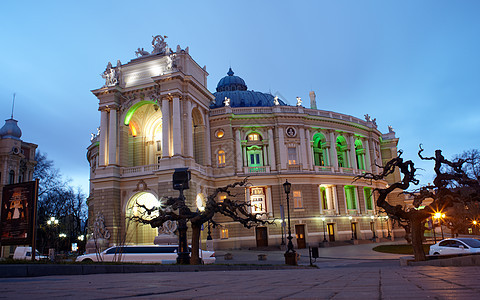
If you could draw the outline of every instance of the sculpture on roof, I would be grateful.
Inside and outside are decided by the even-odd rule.
[[[165,54],[167,51],[167,44],[164,39],[168,37],[167,36],[157,35],[156,36],[152,36],[153,38],[152,43],[153,49],[151,54]]]
[[[225,97],[224,103],[225,107],[229,107],[230,105],[230,99],[227,97]]]
[[[390,125],[388,125],[389,134],[390,133],[395,133],[395,132],[394,128]]]
[[[113,68],[111,62],[108,62],[106,69],[101,75],[105,80],[105,85],[102,87],[114,86],[118,84],[119,78],[119,73],[117,69],[118,68]]]
[[[135,53],[137,57],[142,56],[146,56],[151,54],[149,52],[144,50],[144,48],[137,48],[137,52],[136,50]]]
[[[300,107],[298,106],[302,106],[302,102],[301,97],[296,97],[297,102],[296,105],[296,106]]]
[[[280,104],[278,98],[278,96],[275,96],[274,99],[274,105],[279,105]]]

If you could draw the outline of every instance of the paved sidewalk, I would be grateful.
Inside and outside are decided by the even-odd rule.
[[[320,267],[342,266],[352,264],[359,264],[367,262],[376,262],[380,261],[389,262],[395,264],[399,264],[399,258],[406,255],[383,253],[377,252],[372,250],[375,246],[387,244],[404,244],[404,241],[395,242],[373,243],[332,247],[319,248],[319,257],[314,264]],[[216,264],[271,264],[273,265],[284,264],[285,261],[284,256],[285,251],[231,250],[216,251]],[[309,249],[295,249],[300,255],[299,265],[309,265]],[[258,254],[267,254],[267,260],[262,261],[258,260]],[[225,260],[224,253],[232,253],[233,260]]]
[[[8,278],[0,279],[0,297],[8,299],[49,299],[56,298],[73,299],[77,298],[86,299],[151,299],[155,298],[174,299],[408,299],[477,299],[480,292],[478,281],[480,274],[480,267],[410,267],[390,266],[388,267],[356,267],[263,271],[191,272],[80,275],[76,276],[52,276],[29,278]]]

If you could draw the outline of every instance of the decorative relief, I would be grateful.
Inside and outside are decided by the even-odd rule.
[[[101,75],[101,77],[105,79],[105,83],[103,87],[105,87],[114,86],[119,84],[120,72],[120,66],[121,64],[119,60],[117,62],[117,67],[113,68],[111,62],[108,62],[106,69]]]
[[[296,134],[296,129],[294,127],[290,126],[288,128],[287,126],[285,132],[287,137],[292,138],[296,137],[297,133]]]
[[[112,236],[105,225],[105,219],[102,213],[98,212],[93,227],[93,235],[94,239],[103,239],[107,240]]]
[[[137,186],[135,190],[133,191],[135,192],[149,190],[149,187],[148,189],[147,185],[144,180],[139,180],[137,184]]]

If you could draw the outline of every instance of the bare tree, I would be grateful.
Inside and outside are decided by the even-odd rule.
[[[398,157],[392,159],[383,166],[379,166],[382,170],[381,174],[366,173],[355,177],[355,180],[364,179],[372,181],[383,180],[389,175],[394,173],[398,169],[402,175],[401,181],[393,183],[385,188],[376,188],[375,191],[378,192],[377,206],[383,208],[387,214],[406,230],[407,236],[411,234],[411,241],[416,261],[426,260],[422,245],[425,220],[432,216],[432,213],[452,206],[455,203],[462,203],[474,199],[478,199],[480,190],[477,178],[472,178],[461,168],[466,160],[460,159],[452,161],[447,160],[442,154],[442,150],[436,150],[434,157],[425,157],[422,155],[423,149],[420,144],[419,157],[423,160],[432,160],[435,164],[434,168],[435,174],[433,185],[424,186],[412,192],[408,191],[411,184],[417,185],[419,182],[415,177],[416,169],[412,160],[404,161],[401,156],[402,152],[400,150]],[[413,197],[413,207],[411,208],[400,205],[393,206],[387,200],[388,194],[400,191]],[[472,192],[467,196],[459,189],[453,189],[449,187],[454,186],[468,188]],[[425,205],[426,200],[432,202],[423,209],[417,209],[421,206]],[[446,172],[447,169],[451,171]]]
[[[273,224],[272,221],[265,220],[258,218],[263,214],[252,214],[250,204],[244,201],[233,200],[236,195],[231,193],[233,188],[247,186],[247,178],[239,182],[235,182],[226,186],[218,188],[208,196],[205,205],[204,211],[193,211],[187,207],[183,209],[181,214],[179,208],[183,205],[183,201],[179,198],[169,197],[164,199],[164,207],[159,207],[149,208],[143,205],[136,203],[139,207],[143,208],[144,213],[139,216],[133,216],[132,219],[145,224],[149,224],[154,228],[162,226],[164,222],[170,220],[175,221],[186,220],[190,222],[192,230],[192,243],[191,264],[197,264],[201,263],[199,256],[199,242],[202,224],[210,221],[214,228],[219,225],[214,219],[215,214],[220,214],[229,218],[241,224],[246,228],[250,228],[258,224]],[[217,201],[219,193],[227,196],[221,203]],[[157,215],[154,217],[150,216]]]

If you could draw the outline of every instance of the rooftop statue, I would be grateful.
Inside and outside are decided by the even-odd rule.
[[[117,71],[117,68],[113,68],[111,62],[108,62],[106,69],[101,75],[105,80],[105,85],[102,87],[114,86],[118,84],[119,74]]]
[[[152,44],[153,50],[151,54],[166,54],[167,50],[167,44],[164,39],[168,37],[166,36],[156,35],[158,36],[153,36]]]
[[[302,106],[302,102],[301,97],[296,97],[297,102],[296,105],[297,106]]]

